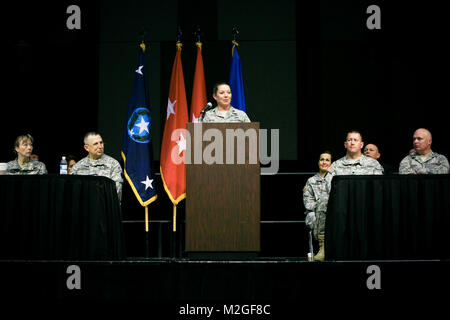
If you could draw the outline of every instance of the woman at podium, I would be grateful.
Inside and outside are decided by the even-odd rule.
[[[217,107],[210,109],[212,110],[207,111],[202,121],[203,122],[251,122],[249,118],[245,112],[241,110],[235,108],[231,106],[231,101],[232,95],[230,86],[226,83],[222,82],[215,85],[213,89],[213,97],[217,103]]]

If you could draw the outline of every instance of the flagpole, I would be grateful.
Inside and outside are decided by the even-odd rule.
[[[234,51],[235,47],[239,45],[236,40],[237,35],[239,34],[239,30],[237,25],[234,25],[232,29],[232,34],[233,38],[232,43],[233,44],[232,51],[232,56],[234,55]]]
[[[147,232],[149,231],[148,218],[148,206],[145,206],[145,231]]]
[[[176,204],[174,204],[173,207],[173,232],[176,232]]]
[[[234,25],[232,29],[233,42],[234,41],[236,41],[236,38],[239,33],[239,29],[237,25]]]
[[[199,43],[201,42],[201,36],[202,34],[201,29],[199,25],[197,25],[195,31],[194,30],[194,35],[196,39],[196,42]]]
[[[149,237],[148,233],[149,229],[148,220],[148,206],[145,206],[145,223],[146,241],[146,257],[149,257]]]

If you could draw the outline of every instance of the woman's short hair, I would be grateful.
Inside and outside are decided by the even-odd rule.
[[[14,150],[17,147],[19,147],[22,141],[30,140],[33,145],[34,140],[32,136],[29,134],[24,134],[26,135],[21,135],[16,138],[14,144]]]
[[[230,85],[226,82],[219,82],[215,84],[213,88],[213,94],[216,95],[218,90],[218,87],[222,85],[226,85],[230,87]]]
[[[13,151],[17,156],[16,147],[19,147],[22,141],[25,141],[30,140],[31,142],[32,145],[34,141],[34,140],[32,136],[29,134],[25,134],[23,135],[19,135],[16,139],[15,138]]]
[[[323,151],[322,151],[319,156],[319,158],[321,154],[329,154],[331,159],[332,159],[333,156],[331,152],[327,150]]]

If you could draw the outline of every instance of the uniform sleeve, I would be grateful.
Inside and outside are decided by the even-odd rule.
[[[71,169],[70,175],[76,175],[78,174],[79,162],[78,162],[72,167],[72,171]]]
[[[441,158],[440,161],[441,165],[438,170],[438,174],[448,174],[449,172],[449,163],[446,157],[442,155],[439,157]]]
[[[245,112],[242,112],[242,118],[243,122],[251,122],[251,121],[248,116]]]
[[[115,161],[112,167],[111,178],[115,182],[119,200],[121,200],[122,192],[123,179],[122,176],[122,170],[120,165],[119,162]]]
[[[306,184],[306,189],[303,193],[303,202],[305,207],[307,211],[314,211],[314,209],[316,205],[316,200],[314,194],[314,192],[309,179]]]
[[[336,167],[335,163],[337,162],[332,162],[331,166],[329,167],[328,171],[331,175],[332,177],[336,176]]]
[[[373,174],[376,175],[383,175],[384,173],[384,169],[381,165],[376,159],[375,162],[376,160],[376,164],[374,168]]]
[[[400,162],[399,169],[399,174],[415,174],[416,172],[411,168],[410,163],[408,160],[408,157],[406,157]]]
[[[38,174],[44,175],[49,173],[48,172],[44,163],[41,162]]]
[[[15,166],[15,162],[13,161],[11,161],[7,163],[7,173],[10,174],[16,174]]]

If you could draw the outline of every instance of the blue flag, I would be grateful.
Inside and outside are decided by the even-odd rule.
[[[139,59],[137,67],[133,69],[134,75],[132,90],[129,105],[123,141],[122,154],[124,162],[124,174],[141,205],[146,206],[157,199],[154,183],[154,176],[152,168],[152,162],[153,158],[152,151],[152,141],[151,128],[152,120],[150,110],[147,87],[146,74],[146,68],[144,60],[145,44],[141,43],[139,50]]]
[[[231,106],[242,111],[246,112],[246,105],[244,89],[241,63],[237,49],[238,43],[233,41],[231,65],[230,75],[230,79],[229,84],[231,89],[232,95]]]

